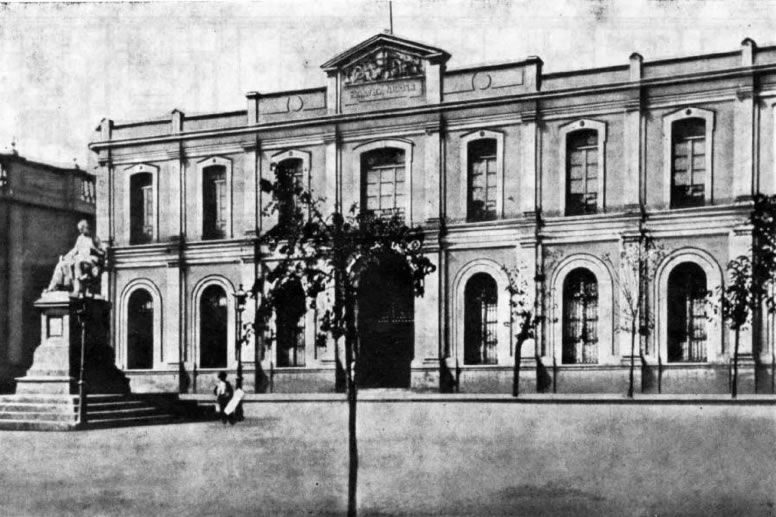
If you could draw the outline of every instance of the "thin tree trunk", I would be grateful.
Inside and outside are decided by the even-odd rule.
[[[631,326],[631,338],[630,363],[629,382],[628,397],[633,399],[634,395],[634,381],[635,359],[634,357],[635,353],[636,328],[635,321],[633,318]]]
[[[733,377],[731,389],[732,399],[737,397],[738,367],[739,341],[740,332],[740,328],[736,328],[735,333],[735,339],[733,371]]]
[[[355,302],[352,298],[350,284],[345,280],[345,328],[348,393],[348,431],[349,453],[348,502],[348,517],[357,517],[358,459],[357,432],[357,388],[358,360],[357,339],[355,325]]]
[[[357,517],[357,495],[358,473],[358,454],[356,425],[357,419],[357,390],[353,374],[352,367],[349,363],[348,368],[348,379],[349,383],[348,396],[348,425],[349,447],[349,467],[348,490],[348,517]]]
[[[519,386],[521,362],[521,351],[524,340],[519,336],[518,336],[516,345],[515,354],[514,374],[513,381],[513,397],[519,397]]]

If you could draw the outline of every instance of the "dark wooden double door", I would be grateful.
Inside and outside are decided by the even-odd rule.
[[[359,311],[358,322],[360,342],[356,379],[360,388],[410,388],[411,362],[414,355],[414,301],[411,280],[407,266],[401,262],[395,261],[386,263],[372,269],[362,279],[359,290]]]

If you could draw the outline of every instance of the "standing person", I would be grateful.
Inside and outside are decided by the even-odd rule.
[[[226,407],[233,395],[233,389],[231,385],[228,381],[226,372],[221,371],[218,375],[218,381],[214,390],[214,394],[216,395],[218,407],[218,413],[223,424],[226,424],[229,418],[224,411]]]

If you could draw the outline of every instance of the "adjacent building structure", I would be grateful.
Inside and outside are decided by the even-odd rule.
[[[359,373],[365,387],[395,387],[428,390],[457,387],[461,392],[510,392],[515,360],[522,362],[522,391],[625,392],[631,358],[626,294],[628,250],[651,243],[654,261],[641,275],[647,314],[638,325],[650,330],[636,348],[637,390],[682,393],[720,393],[729,391],[732,336],[705,296],[724,284],[727,260],[750,251],[751,238],[746,222],[754,192],[776,194],[776,47],[759,48],[749,38],[731,52],[651,61],[634,52],[621,66],[546,74],[538,57],[497,65],[448,69],[446,51],[383,32],[323,63],[324,87],[273,93],[248,92],[246,110],[189,117],[177,110],[159,120],[125,123],[102,120],[92,146],[98,193],[97,232],[110,246],[110,267],[102,286],[114,307],[112,337],[118,362],[136,390],[209,391],[216,371],[236,369],[234,290],[249,286],[274,259],[257,245],[257,236],[278,221],[262,212],[269,202],[259,189],[261,179],[296,181],[327,200],[328,206],[396,213],[426,230],[426,251],[438,269],[426,281],[425,297],[413,298],[401,268],[389,267],[372,275],[362,295],[360,317],[362,357]],[[283,392],[335,390],[335,346],[316,341],[319,314],[294,292],[267,332],[241,349],[248,388]],[[742,337],[741,392],[773,389],[773,324],[764,320]],[[517,359],[506,269],[520,268],[537,303],[541,324]],[[255,304],[250,300],[243,317],[250,322]]]
[[[48,285],[60,255],[68,252],[78,233],[76,226],[80,219],[94,220],[95,206],[95,178],[79,168],[62,168],[26,159],[15,152],[0,154],[0,392],[13,391],[15,377],[23,376],[32,363],[34,349],[40,342],[40,317],[33,303]]]

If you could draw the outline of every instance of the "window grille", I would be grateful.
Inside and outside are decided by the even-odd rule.
[[[564,284],[563,341],[562,360],[563,364],[596,364],[598,360],[598,337],[597,333],[598,321],[598,295],[597,282],[594,275],[590,271],[583,269],[578,269],[570,273]]]
[[[495,281],[488,274],[480,273],[473,276],[467,284],[465,294],[465,325],[464,364],[498,364],[497,350],[498,342],[497,335],[498,325],[497,302],[497,289]]]
[[[707,360],[706,350],[707,332],[706,295],[707,297],[705,272],[695,264],[682,264],[673,270],[669,276],[668,297],[668,362],[703,362]]]

